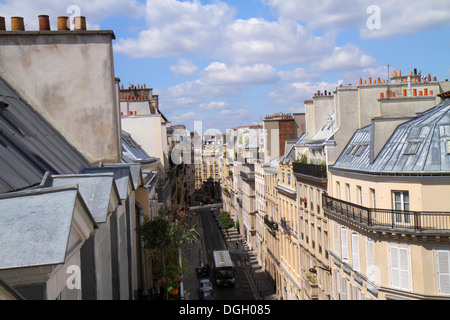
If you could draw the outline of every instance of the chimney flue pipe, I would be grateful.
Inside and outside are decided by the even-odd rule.
[[[25,29],[23,17],[11,17],[11,30],[14,31],[25,31]]]
[[[70,30],[69,19],[69,17],[65,16],[60,16],[56,19],[58,20],[57,25],[58,30]]]
[[[45,30],[50,30],[50,26],[49,17],[48,15],[39,15],[39,29],[40,31]]]
[[[74,30],[86,30],[86,20],[84,16],[78,16],[74,18]]]

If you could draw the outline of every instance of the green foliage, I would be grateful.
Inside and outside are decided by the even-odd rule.
[[[235,225],[233,220],[230,215],[227,211],[222,211],[219,216],[219,222],[222,228],[222,229],[227,230],[231,228]]]
[[[189,228],[185,221],[186,216],[183,212],[169,210],[168,206],[164,206],[159,209],[159,215],[153,219],[146,218],[143,224],[136,229],[138,233],[142,238],[145,248],[154,256],[154,260],[157,264],[157,271],[156,276],[160,285],[167,288],[168,287],[177,288],[182,274],[187,271],[188,264],[186,258],[182,257],[182,265],[185,270],[181,270],[178,257],[179,251],[183,246],[198,240],[199,234],[196,229],[196,226]]]

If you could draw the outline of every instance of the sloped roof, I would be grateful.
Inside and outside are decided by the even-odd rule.
[[[90,167],[82,169],[81,173],[90,174],[112,173],[114,177],[117,188],[121,199],[126,199],[128,196],[128,185],[131,183],[132,188],[136,189],[136,183],[134,182],[138,177],[141,171],[140,166],[136,166],[127,164],[112,164],[99,167]],[[132,174],[136,175],[134,180]]]
[[[53,188],[46,188],[27,191],[16,192],[0,195],[0,269],[5,269],[29,266],[50,265],[64,263],[73,220],[76,201],[84,203],[76,188],[57,189]],[[87,208],[85,209],[91,219],[92,218]]]
[[[128,132],[122,131],[122,151],[123,149],[122,161],[126,163],[153,163],[159,161],[159,159],[154,157],[149,156],[142,148],[132,137]]]
[[[445,100],[435,107],[417,115],[417,117],[398,126],[373,162],[369,159],[373,146],[371,125],[356,131],[354,135],[332,168],[337,169],[352,170],[376,174],[403,175],[435,175],[450,174],[450,100]]]
[[[111,199],[112,197],[118,203],[120,203],[120,197],[115,183],[113,173],[109,174],[88,174],[66,175],[60,175],[52,176],[52,187],[68,187],[73,186],[78,187],[78,189],[93,217],[97,223],[106,223],[108,214],[110,212],[109,207]]]
[[[49,171],[51,174],[77,173],[82,166],[88,166],[89,162],[55,129],[39,114],[7,83],[0,76],[0,100],[1,104],[0,111],[0,193],[15,191],[39,184],[45,172]]]

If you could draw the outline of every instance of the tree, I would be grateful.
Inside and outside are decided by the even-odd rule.
[[[220,215],[219,216],[219,223],[221,228],[226,231],[227,236],[228,234],[228,229],[232,228],[235,224],[228,211],[221,211]]]
[[[168,296],[167,288],[170,283],[170,279],[175,277],[174,273],[168,278],[166,270],[166,253],[171,263],[169,270],[173,270],[173,264],[176,265],[177,259],[181,263],[181,248],[187,244],[198,240],[198,233],[195,226],[188,228],[184,220],[186,216],[176,211],[172,211],[165,207],[161,207],[159,211],[159,216],[151,220],[146,218],[143,224],[137,228],[138,234],[142,237],[145,248],[155,255],[160,254],[162,265],[162,274],[160,278],[160,285],[165,288],[166,300]]]

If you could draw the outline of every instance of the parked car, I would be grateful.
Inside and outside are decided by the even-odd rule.
[[[213,289],[211,281],[209,278],[203,278],[201,279],[200,280],[199,294],[200,296],[200,292],[206,290],[210,290],[212,294],[213,290]]]

